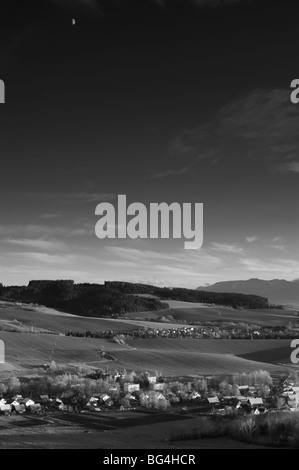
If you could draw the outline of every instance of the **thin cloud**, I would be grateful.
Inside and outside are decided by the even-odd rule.
[[[64,250],[66,247],[65,243],[64,243],[60,241],[52,241],[40,239],[17,239],[7,238],[3,240],[5,241],[3,242],[14,245],[17,245],[28,248],[45,250],[50,251]]]
[[[286,247],[284,245],[274,244],[268,244],[270,245],[265,245],[266,248],[277,250],[284,251],[286,251]]]
[[[19,192],[16,191],[12,192],[6,191],[2,191],[3,196],[8,195],[8,197],[13,197],[35,199],[37,198],[42,200],[54,202],[59,202],[60,205],[69,205],[73,203],[78,204],[82,203],[82,204],[94,202],[106,202],[115,199],[118,195],[110,193],[92,192],[87,191],[69,192],[62,192],[58,191],[54,192],[33,192],[29,191]]]
[[[258,258],[241,258],[240,262],[248,271],[265,275],[265,276],[269,276],[277,275],[281,278],[294,278],[299,272],[299,262],[295,260],[282,258],[276,258],[270,261],[264,261]]]
[[[279,171],[283,173],[294,173],[299,174],[299,161],[293,161],[291,162],[286,162],[282,164],[278,167]]]
[[[242,254],[244,254],[245,250],[242,247],[235,245],[221,243],[217,243],[215,242],[210,244],[213,250],[223,253]]]
[[[191,168],[191,165],[189,165],[182,168],[175,170],[177,169],[168,169],[164,171],[154,173],[148,178],[153,179],[159,179],[167,177],[172,177],[179,176],[185,174],[189,172]]]
[[[58,218],[62,216],[62,214],[56,213],[45,213],[40,216],[41,219],[53,219]]]
[[[8,255],[15,257],[19,260],[24,259],[30,262],[35,262],[45,264],[61,265],[68,264],[75,261],[77,259],[76,255],[70,254],[61,254],[59,255],[40,252],[22,252],[21,254],[18,252],[12,252]]]
[[[287,248],[285,240],[282,237],[278,236],[274,236],[276,237],[271,237],[273,238],[263,240],[263,246],[268,249],[278,250],[282,251],[286,251],[286,247]]]
[[[18,239],[21,233],[23,239],[32,239],[37,238],[44,239],[48,239],[65,236],[70,237],[89,235],[94,232],[94,226],[85,224],[84,226],[80,227],[72,227],[52,226],[29,224],[27,225],[0,225],[0,236],[14,239]]]
[[[216,113],[212,121],[192,130],[184,131],[172,145],[172,149],[174,153],[192,161],[200,161],[207,160],[211,163],[218,163],[224,159],[238,161],[242,159],[251,162],[256,160],[270,171],[278,171],[288,173],[299,173],[299,167],[298,155],[299,151],[299,115],[289,98],[289,90],[281,89],[264,90],[257,89],[244,96],[239,97]]]
[[[163,253],[156,251],[116,246],[108,246],[106,249],[106,253],[111,257],[123,259],[139,264],[146,264],[153,265],[153,263],[166,261],[170,266],[175,266],[188,269],[191,271],[194,269],[201,269],[202,265],[209,266],[219,266],[221,263],[221,259],[213,254],[209,253],[205,250],[203,248],[197,252],[191,253],[186,252],[186,250],[182,249],[173,254],[174,253]]]
[[[245,237],[245,239],[248,243],[252,243],[258,240],[258,237],[256,236],[247,236],[249,237]]]

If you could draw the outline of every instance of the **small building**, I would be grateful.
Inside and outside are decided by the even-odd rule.
[[[13,399],[11,400],[16,400],[20,402],[21,401],[23,400],[23,396],[19,394],[17,394],[11,398]]]
[[[39,403],[33,403],[29,405],[30,412],[33,413],[37,413],[37,414],[41,412],[42,410],[41,404]]]
[[[50,402],[50,399],[48,395],[46,394],[42,394],[44,395],[40,395],[40,399],[41,403],[46,404]]]
[[[161,391],[161,392],[165,390],[166,386],[165,383],[152,383],[154,384],[150,384],[149,389],[155,391]]]
[[[28,398],[26,398],[22,400],[21,404],[23,404],[27,407],[28,407],[34,404],[35,403],[32,399]]]
[[[0,413],[1,411],[4,415],[8,415],[12,412],[12,408],[11,404],[0,404]]]
[[[89,403],[93,403],[94,404],[98,402],[99,400],[99,398],[97,397],[92,396],[89,400]]]
[[[189,399],[193,400],[198,399],[202,398],[201,397],[200,393],[196,392],[198,391],[194,391],[189,395]]]
[[[85,406],[85,408],[89,410],[90,411],[98,411],[101,409],[98,406],[97,402],[91,402],[93,403],[88,402]]]
[[[151,384],[155,384],[157,379],[156,376],[148,376],[147,379],[150,385]]]
[[[208,397],[207,399],[209,404],[217,405],[221,403],[220,402],[217,396],[212,396],[214,397]]]
[[[140,384],[136,384],[128,383],[126,382],[124,385],[124,389],[125,393],[130,393],[135,392],[140,390]]]
[[[160,392],[158,392],[155,396],[156,399],[161,400],[165,400],[165,399],[164,395]]]
[[[259,408],[257,407],[263,406],[263,399],[259,397],[260,398],[253,398],[249,397],[247,401],[247,405],[248,405],[252,408]]]
[[[10,403],[12,407],[13,406],[18,406],[23,402],[20,400],[15,400],[17,399],[14,400]]]
[[[247,394],[249,390],[249,386],[247,385],[239,385],[238,388],[240,392],[240,394],[244,396],[244,394]]]
[[[65,409],[65,405],[62,401],[61,399],[57,398],[53,399],[50,399],[50,406],[56,409],[63,410]]]
[[[109,395],[105,394],[101,394],[100,399],[102,402],[105,402],[110,399]]]
[[[24,414],[26,412],[26,408],[24,404],[18,404],[20,405],[16,405],[11,408],[18,414]]]
[[[235,398],[239,401],[237,402],[241,402],[241,404],[246,404],[248,400],[250,397],[240,395]]]
[[[124,398],[128,400],[136,400],[136,397],[133,395],[129,393],[127,394],[126,394]]]

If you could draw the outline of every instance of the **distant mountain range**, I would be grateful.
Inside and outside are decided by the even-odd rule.
[[[293,281],[289,281],[278,279],[269,280],[269,281],[254,278],[247,280],[239,280],[219,282],[212,285],[198,287],[197,290],[216,292],[221,292],[251,294],[267,297],[270,303],[283,304],[292,304],[299,305],[299,278]]]

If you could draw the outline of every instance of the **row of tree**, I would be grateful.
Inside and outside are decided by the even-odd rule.
[[[170,288],[124,282],[108,282],[105,282],[105,286],[112,288],[116,288],[118,292],[126,294],[150,294],[165,300],[174,300],[190,302],[196,302],[229,306],[236,308],[241,307],[251,309],[261,309],[270,307],[268,299],[260,296],[234,293],[225,293],[202,291],[192,289],[180,288]]]
[[[123,316],[126,312],[145,311],[155,311],[164,309],[169,307],[168,304],[156,298],[149,298],[127,295],[118,291],[116,287],[96,284],[76,284],[71,280],[61,280],[53,281],[30,281],[28,286],[10,286],[2,288],[2,298],[7,300],[28,303],[35,303],[44,305],[48,307],[55,308],[71,313],[86,316],[103,316],[112,317]]]

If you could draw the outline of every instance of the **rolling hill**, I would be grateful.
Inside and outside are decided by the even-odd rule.
[[[81,337],[65,336],[65,332],[72,330],[78,331],[114,329],[129,330],[133,328],[157,327],[164,328],[181,327],[180,324],[149,322],[144,320],[142,315],[149,315],[154,312],[143,312],[138,315],[139,319],[110,319],[79,317],[43,307],[32,307],[17,305],[0,305],[0,324],[16,324],[13,320],[17,320],[18,332],[0,330],[0,339],[4,340],[6,352],[5,356],[6,362],[0,367],[0,371],[11,370],[15,367],[21,369],[36,366],[40,366],[53,360],[59,363],[75,365],[86,364],[91,367],[109,367],[110,371],[120,368],[138,371],[146,370],[172,376],[187,375],[229,374],[264,369],[270,372],[279,372],[291,366],[289,358],[291,352],[289,340],[237,340],[215,339],[169,338],[135,339],[129,340],[127,345],[121,345],[112,340]],[[250,318],[255,321],[276,324],[276,322],[285,323],[291,318],[297,319],[288,311],[281,310],[249,311],[237,310],[226,307],[220,307],[171,301],[171,308],[162,314],[171,313],[173,317],[183,318],[189,315],[188,320],[224,320],[232,318],[242,321]],[[44,330],[55,332],[57,334],[47,334]],[[101,351],[105,352],[104,357]]]
[[[194,375],[226,374],[248,372],[259,369],[264,369],[270,372],[277,372],[285,370],[290,364],[290,346],[288,340],[205,340],[183,339],[140,339],[132,340],[127,347],[105,339],[67,337],[59,335],[20,333],[0,332],[0,338],[4,341],[6,349],[6,363],[0,370],[8,370],[18,368],[38,367],[53,360],[57,363],[73,365],[85,364],[92,367],[108,367],[112,370],[124,368],[128,370],[158,372],[164,375]],[[100,349],[105,350],[105,358],[100,355]]]

